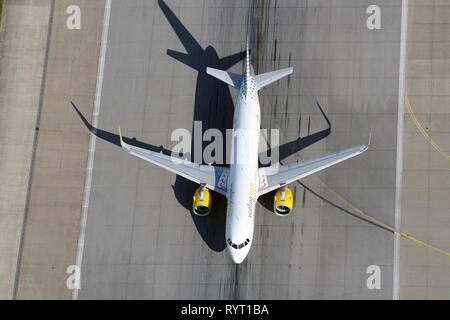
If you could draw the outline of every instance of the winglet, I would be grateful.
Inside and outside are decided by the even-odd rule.
[[[371,144],[373,128],[372,128],[369,135],[369,139],[367,144],[364,144],[360,146],[360,151],[361,153],[367,151],[369,148]]]
[[[372,128],[369,135],[368,146],[372,145],[371,144],[373,131],[373,128]]]
[[[123,146],[124,144],[124,143],[123,139],[120,125],[119,124],[118,128],[120,140],[120,145]]]

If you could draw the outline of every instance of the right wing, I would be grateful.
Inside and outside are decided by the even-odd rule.
[[[123,150],[132,155],[156,165],[194,182],[200,184],[205,184],[206,187],[219,193],[226,196],[227,194],[227,185],[229,174],[229,169],[225,167],[202,165],[168,156],[164,154],[148,150],[127,144],[123,140],[120,128],[119,128],[120,143]]]
[[[356,156],[361,154],[367,150],[369,146],[368,143],[354,147],[334,152],[305,161],[301,161],[288,165],[274,166],[267,168],[260,168],[259,171],[260,182],[259,191],[259,196],[263,195],[281,187],[319,171]]]

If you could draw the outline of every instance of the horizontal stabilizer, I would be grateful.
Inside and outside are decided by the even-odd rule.
[[[208,74],[220,80],[237,89],[239,89],[240,86],[242,81],[242,76],[237,74],[225,71],[212,68],[208,67],[207,70],[207,74]]]
[[[275,71],[266,73],[259,75],[256,76],[257,88],[259,90],[260,90],[266,86],[271,84],[281,79],[286,76],[290,75],[293,71],[292,67],[288,68],[282,69]]]

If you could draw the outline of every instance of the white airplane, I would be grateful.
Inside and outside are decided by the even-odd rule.
[[[207,73],[216,78],[239,90],[239,95],[235,109],[233,124],[233,140],[231,146],[231,162],[229,168],[211,165],[202,165],[178,159],[159,153],[136,147],[125,143],[119,128],[120,142],[123,150],[132,155],[154,164],[192,181],[200,185],[193,195],[193,213],[199,216],[206,216],[210,213],[212,200],[210,190],[214,191],[227,197],[226,238],[227,249],[233,261],[237,264],[243,262],[249,252],[253,238],[255,218],[255,208],[258,197],[277,189],[273,203],[274,213],[279,216],[287,216],[291,211],[294,205],[292,190],[287,186],[291,183],[331,166],[361,154],[369,148],[369,143],[330,153],[305,161],[300,161],[287,165],[276,164],[267,168],[259,168],[258,158],[260,125],[260,106],[257,92],[268,85],[277,81],[293,72],[293,68],[288,68],[255,76],[250,60],[249,48],[247,42],[246,59],[246,70],[244,76],[212,68],[207,68]]]

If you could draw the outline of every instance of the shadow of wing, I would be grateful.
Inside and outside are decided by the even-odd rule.
[[[94,134],[96,137],[108,142],[121,148],[120,140],[120,136],[117,134],[103,130],[93,127],[79,110],[73,102],[70,102],[84,124],[92,134]],[[175,156],[171,150],[166,149],[161,146],[157,146],[145,143],[138,140],[129,138],[127,137],[123,137],[124,141],[128,144],[141,148],[152,151],[157,152],[161,152],[166,155],[171,156]]]
[[[270,154],[278,153],[278,161],[282,161],[294,154],[312,145],[313,144],[322,140],[329,136],[331,132],[331,123],[329,119],[326,115],[319,103],[316,100],[316,103],[328,126],[328,128],[313,134],[309,135],[306,137],[300,137],[293,141],[286,143],[282,145],[277,148],[270,149]],[[268,140],[267,142],[268,146],[270,147]],[[260,154],[260,158],[262,157]]]
[[[299,151],[304,149],[310,146],[315,143],[320,141],[327,137],[331,132],[331,128],[329,128],[313,134],[303,138],[299,138],[293,141],[284,144],[279,147],[279,161],[282,161]]]

